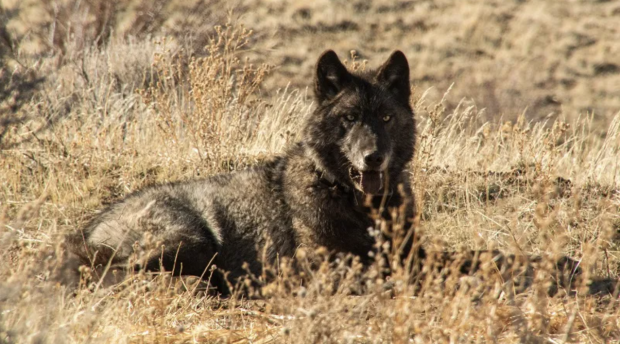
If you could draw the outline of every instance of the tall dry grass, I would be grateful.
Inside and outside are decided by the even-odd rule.
[[[408,283],[413,276],[397,268],[388,281],[383,278],[377,265],[363,273],[359,265],[344,259],[300,274],[283,262],[274,281],[262,287],[260,300],[248,300],[241,293],[225,300],[204,293],[198,280],[140,273],[128,275],[117,286],[99,286],[94,271],[76,266],[66,252],[61,236],[82,226],[98,209],[145,185],[192,178],[238,169],[278,153],[295,140],[300,123],[311,112],[312,99],[307,90],[291,87],[268,93],[269,76],[279,71],[256,56],[259,39],[273,40],[233,22],[207,30],[195,40],[174,34],[165,37],[142,35],[108,34],[104,42],[73,36],[62,49],[54,48],[41,55],[16,55],[5,49],[3,71],[12,70],[15,89],[3,93],[0,145],[0,254],[4,263],[0,271],[0,343],[127,342],[345,342],[360,343],[373,342],[611,342],[620,338],[619,317],[616,298],[585,296],[583,287],[574,294],[561,290],[553,299],[546,294],[553,273],[550,261],[564,253],[579,259],[586,272],[616,278],[618,274],[619,181],[620,112],[611,116],[604,131],[596,117],[588,113],[540,122],[523,115],[515,119],[489,119],[485,111],[461,99],[454,88],[416,89],[413,101],[418,123],[417,155],[410,168],[420,212],[418,232],[428,250],[466,252],[471,249],[498,249],[515,254],[539,254],[545,257],[528,291],[517,293],[519,278],[500,279],[491,264],[465,279],[458,271],[458,260],[446,263],[439,256],[427,260],[417,283]],[[435,264],[448,264],[441,274],[434,272]],[[373,67],[384,55],[368,56]],[[197,40],[207,46],[206,52],[196,49]],[[29,86],[28,75],[41,82]],[[68,17],[82,13],[82,6]]]

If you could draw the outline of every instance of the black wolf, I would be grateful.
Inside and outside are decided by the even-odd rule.
[[[377,238],[368,231],[376,226],[371,215],[373,209],[383,209],[379,216],[392,223],[391,210],[398,209],[402,229],[410,233],[400,245],[401,263],[405,257],[416,261],[410,266],[421,272],[421,262],[431,255],[415,245],[412,224],[415,207],[406,166],[413,159],[415,138],[415,122],[410,100],[409,65],[403,53],[395,50],[377,71],[349,72],[333,51],[325,51],[316,64],[314,86],[317,107],[302,127],[302,140],[290,147],[286,153],[251,169],[187,182],[153,186],[139,191],[112,205],[97,216],[82,230],[69,236],[68,241],[74,252],[90,265],[127,264],[134,251],[135,243],[145,247],[145,241],[156,243],[163,248],[148,255],[141,267],[151,270],[163,269],[180,274],[203,276],[211,264],[228,273],[225,278],[222,274],[209,275],[212,283],[222,293],[230,292],[228,286],[236,284],[240,278],[249,274],[260,276],[264,266],[274,265],[279,257],[293,257],[300,247],[312,252],[322,246],[330,252],[358,256],[365,265],[374,261]],[[565,257],[556,262],[556,269],[559,274],[552,289],[558,286],[571,288],[573,277],[581,272],[577,262]],[[509,270],[518,257],[488,252],[472,252],[470,256],[489,255],[508,279],[515,274]],[[481,269],[480,261],[470,258],[462,260],[459,272],[470,275]],[[590,285],[590,293],[613,291],[614,280],[600,280]],[[441,266],[453,265],[458,256],[448,252],[439,252],[432,255]],[[532,283],[532,271],[524,271],[521,284],[526,287]],[[541,262],[539,257],[524,257],[529,262]]]
[[[410,103],[409,67],[405,54],[396,50],[377,71],[349,72],[333,51],[325,51],[316,64],[314,89],[317,106],[302,128],[302,140],[290,147],[286,153],[252,169],[214,176],[206,179],[150,187],[134,193],[103,211],[82,230],[68,238],[76,253],[91,264],[126,263],[133,252],[135,242],[142,243],[148,231],[151,241],[163,244],[163,251],[157,251],[146,261],[146,270],[159,270],[161,266],[168,271],[201,276],[211,263],[228,273],[227,281],[213,281],[221,290],[228,281],[234,285],[238,278],[249,273],[259,275],[264,264],[273,264],[278,257],[292,257],[299,247],[313,250],[323,246],[331,252],[357,255],[368,263],[376,241],[369,231],[375,224],[369,213],[367,198],[383,205],[385,209],[397,207],[404,210],[406,220],[409,224],[415,210],[406,166],[414,155],[415,129],[414,115]]]

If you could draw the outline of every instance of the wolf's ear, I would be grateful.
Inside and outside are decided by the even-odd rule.
[[[403,53],[397,50],[393,52],[384,64],[378,69],[377,78],[378,82],[384,85],[389,90],[396,95],[398,100],[408,105],[410,96],[411,95],[409,73],[409,67],[407,59]]]
[[[341,62],[335,52],[331,50],[327,50],[320,56],[316,65],[315,90],[315,95],[320,102],[331,99],[337,95],[350,80],[351,75],[346,68]]]

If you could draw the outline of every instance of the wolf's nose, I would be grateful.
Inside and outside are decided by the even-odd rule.
[[[378,152],[374,152],[370,154],[364,156],[364,161],[367,166],[371,168],[379,168],[383,162],[384,158],[383,154],[382,154]]]

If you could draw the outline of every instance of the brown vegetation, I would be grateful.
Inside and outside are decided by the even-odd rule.
[[[354,49],[361,69],[366,58],[377,64],[393,49],[402,49],[411,61],[419,135],[411,175],[421,213],[418,228],[423,234],[425,247],[437,250],[501,249],[507,252],[575,257],[600,276],[618,277],[620,259],[616,237],[620,224],[620,119],[617,23],[620,7],[614,2],[512,2],[390,1],[316,2],[308,6],[296,1],[238,0],[234,14],[226,12],[227,1],[14,1],[4,0],[0,18],[0,253],[0,343],[125,342],[553,342],[609,342],[620,338],[620,316],[616,298],[560,294],[552,299],[545,295],[550,269],[543,263],[531,290],[514,296],[508,283],[487,277],[488,271],[464,280],[456,271],[444,281],[429,273],[419,291],[405,283],[407,275],[399,271],[388,281],[376,280],[365,295],[351,296],[348,290],[355,287],[357,270],[347,265],[317,270],[308,283],[301,285],[299,277],[284,268],[276,282],[264,288],[265,300],[219,299],[203,295],[195,279],[134,274],[112,287],[101,287],[85,268],[78,289],[66,286],[77,267],[68,260],[61,237],[78,227],[104,205],[150,183],[182,180],[248,166],[280,150],[297,135],[298,122],[313,105],[305,90],[317,55],[326,48],[336,49],[341,56]],[[330,290],[335,274],[344,279],[338,290]]]

